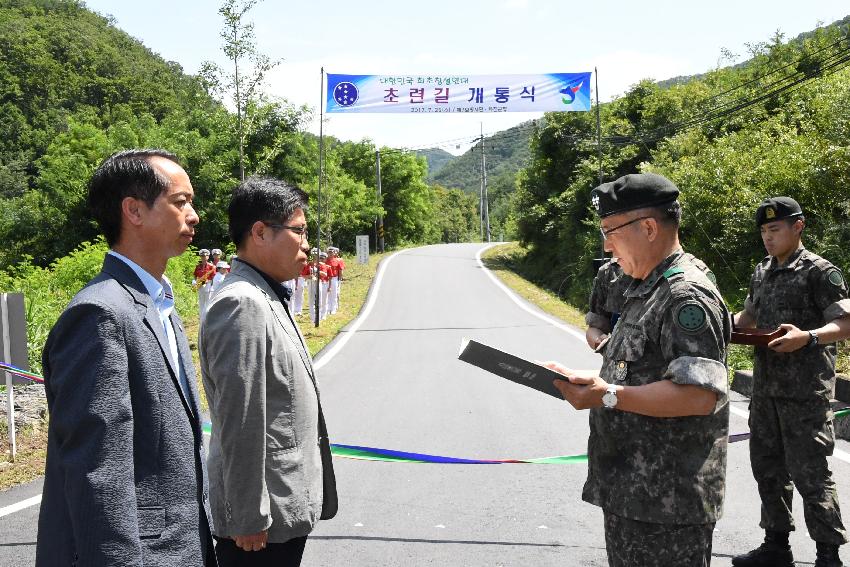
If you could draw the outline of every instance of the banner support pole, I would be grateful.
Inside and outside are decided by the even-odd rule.
[[[598,71],[596,67],[594,67],[595,88],[596,108],[596,129],[597,147],[598,169],[598,181],[600,186],[603,182],[602,158],[601,137],[601,124],[599,100],[598,75]],[[605,259],[604,237],[600,235],[600,259]]]
[[[324,94],[324,68],[321,67],[320,72],[321,76],[320,81],[320,125],[319,148],[319,176],[317,190],[316,215],[316,247],[317,251],[321,251],[321,191],[323,179],[324,153],[323,124]],[[320,260],[317,252],[315,259],[315,267],[314,304],[314,324],[317,329],[320,324],[320,289],[321,285],[319,273],[319,264]]]

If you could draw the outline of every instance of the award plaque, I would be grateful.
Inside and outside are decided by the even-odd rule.
[[[559,391],[553,384],[554,379],[566,380],[565,376],[547,368],[497,349],[470,339],[463,339],[460,352],[459,359],[510,381],[539,391],[562,400],[563,398]]]
[[[766,346],[773,340],[786,334],[786,330],[781,328],[771,329],[745,328],[733,328],[730,341],[734,344],[738,344],[760,346]]]

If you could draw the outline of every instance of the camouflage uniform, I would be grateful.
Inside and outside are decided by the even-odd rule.
[[[795,529],[791,512],[794,484],[803,498],[805,520],[810,535],[814,541],[839,545],[848,541],[841,518],[835,487],[826,457],[832,454],[834,446],[833,418],[829,403],[835,384],[835,344],[802,348],[790,353],[778,353],[766,347],[755,347],[754,382],[749,421],[751,430],[750,453],[753,474],[758,484],[762,505],[761,527],[769,531],[788,532]],[[827,322],[850,314],[850,302],[842,273],[829,262],[802,247],[788,258],[786,265],[778,266],[775,258],[768,256],[755,268],[744,309],[760,328],[774,328],[783,323],[791,323],[803,330],[817,329]]]
[[[609,259],[599,269],[593,283],[589,300],[589,309],[585,316],[585,321],[588,326],[599,329],[609,335],[620,315],[625,299],[624,295],[633,280],[630,276],[624,274],[619,264]],[[712,282],[716,284],[715,276],[704,263],[688,252],[683,255],[707,275]]]
[[[680,249],[660,263],[644,280],[635,280],[626,291],[622,314],[602,352],[604,360],[600,376],[611,384],[638,386],[667,379],[675,383],[697,385],[718,394],[714,413],[704,416],[657,418],[606,408],[591,409],[588,476],[582,499],[603,508],[606,515],[606,536],[610,566],[703,566],[710,560],[711,532],[721,513],[724,494],[728,422],[728,378],[725,360],[731,329],[730,316],[714,283]],[[649,537],[666,542],[664,551],[643,540]],[[627,525],[628,529],[608,529],[617,525]]]

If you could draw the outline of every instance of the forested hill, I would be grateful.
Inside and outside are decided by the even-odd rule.
[[[230,191],[239,178],[239,134],[236,117],[222,103],[234,90],[227,70],[203,77],[184,74],[179,64],[165,61],[79,0],[5,0],[0,3],[0,271],[12,270],[24,260],[44,267],[98,236],[85,205],[86,182],[97,164],[115,151],[135,147],[161,147],[176,153],[190,176],[195,192],[195,207],[201,219],[194,242],[197,247],[226,247],[228,239],[226,212]],[[351,251],[357,234],[372,234],[374,219],[383,211],[386,244],[466,240],[478,232],[473,198],[457,190],[434,189],[427,184],[425,161],[410,151],[392,151],[382,160],[383,198],[379,203],[375,190],[374,157],[377,148],[369,141],[342,143],[327,136],[321,208],[318,202],[318,139],[305,131],[311,117],[311,109],[255,94],[245,106],[244,157],[245,173],[271,175],[299,185],[310,195],[309,222],[315,222],[318,209],[322,211],[322,247],[332,243]],[[215,2],[203,9],[216,10]]]
[[[515,173],[527,164],[530,155],[529,141],[537,121],[528,121],[485,138],[484,144],[488,178],[493,181],[497,178],[509,176],[512,184]],[[430,177],[433,182],[449,188],[458,188],[471,193],[477,193],[480,187],[481,173],[481,152],[479,143],[462,155],[455,158]]]
[[[428,179],[432,180],[435,175],[448,163],[455,159],[455,156],[448,152],[440,148],[427,148],[429,149],[417,150],[415,152],[416,154],[425,158],[428,169]]]

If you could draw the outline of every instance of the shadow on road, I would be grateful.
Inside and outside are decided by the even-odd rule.
[[[346,540],[369,541],[412,543],[457,544],[472,545],[485,545],[539,547],[575,548],[585,546],[573,546],[554,543],[549,544],[543,543],[510,542],[500,541],[451,540],[420,539],[418,538],[398,538],[371,536],[310,536],[310,540]]]

